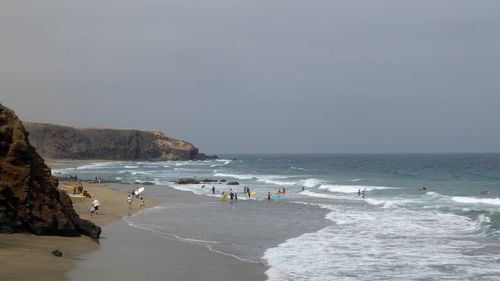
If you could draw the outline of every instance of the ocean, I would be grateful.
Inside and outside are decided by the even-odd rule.
[[[165,237],[202,245],[210,249],[245,261],[266,263],[269,267],[266,273],[268,280],[500,280],[500,154],[286,154],[282,155],[220,155],[221,159],[204,161],[126,162],[101,162],[74,168],[53,170],[54,175],[76,175],[82,179],[115,179],[131,183],[130,189],[149,181],[155,185],[145,185],[147,196],[152,196],[166,203],[165,190],[168,186],[203,196],[217,196],[231,189],[238,194],[239,203],[214,201],[202,203],[177,205],[171,202],[160,205],[124,219],[130,227],[161,234]],[[189,185],[177,185],[173,181],[184,177],[236,181],[240,184],[229,186],[224,182]],[[284,198],[267,201],[266,192],[276,193],[281,188],[287,189]],[[248,198],[243,192],[244,186],[257,193],[256,197]],[[209,227],[216,222],[223,222],[217,227]],[[212,195],[212,185],[217,191]]]

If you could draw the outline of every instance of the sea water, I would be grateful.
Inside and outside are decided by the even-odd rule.
[[[161,206],[150,209],[139,218],[127,217],[129,225],[170,235],[174,238],[203,244],[212,249],[249,261],[264,261],[270,266],[266,274],[270,280],[500,280],[500,154],[345,154],[317,155],[222,155],[222,159],[202,161],[128,162],[106,162],[68,169],[54,170],[57,175],[76,175],[80,178],[91,179],[95,178],[114,179],[137,184],[150,182],[160,186],[167,185],[202,196],[213,196],[210,188],[215,187],[217,197],[221,192],[238,191],[240,200],[250,200],[239,211],[240,219],[250,223],[238,224],[239,234],[231,227],[215,230],[208,228],[202,237],[197,235],[186,226],[203,224],[207,217],[182,218],[183,225],[162,214],[168,211],[170,215],[176,205]],[[236,181],[240,184],[231,186],[224,183],[211,183],[188,185],[178,185],[173,182],[182,177]],[[238,239],[223,233],[231,233],[237,237],[270,223],[277,224],[273,231],[259,231],[260,235],[244,246],[245,239]],[[279,208],[262,208],[268,191],[274,193],[284,187],[288,193],[276,203]],[[192,205],[213,217],[221,214],[217,204]],[[258,193],[256,198],[247,198],[242,191],[245,186]],[[266,237],[291,237],[276,244],[266,242]],[[176,233],[168,233],[166,225],[178,224]],[[162,189],[154,189],[155,195],[161,197]],[[177,211],[181,217],[184,206]]]

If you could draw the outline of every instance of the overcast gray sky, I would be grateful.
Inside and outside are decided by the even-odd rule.
[[[250,0],[193,0],[37,1],[1,0],[0,5],[0,102],[14,109],[23,120],[83,126],[152,129],[164,130],[169,136],[191,141],[206,153],[357,152],[500,152],[500,1],[420,0],[416,1]]]

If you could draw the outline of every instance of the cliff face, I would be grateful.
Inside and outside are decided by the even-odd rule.
[[[117,160],[200,160],[214,158],[214,157],[199,153],[197,148],[193,144],[167,137],[160,132],[132,130],[85,128],[76,128],[51,124],[31,123],[26,122],[25,125],[29,133],[30,140],[37,150],[43,157],[55,159],[94,159]]]
[[[28,140],[28,135],[22,123],[13,111],[0,104],[0,232],[4,233],[21,232],[31,232],[37,234],[77,236],[81,234],[87,235],[97,239],[101,232],[100,228],[89,221],[81,219],[74,210],[69,196],[65,192],[57,190],[58,182],[51,174],[50,168],[45,165],[44,161],[38,154]]]

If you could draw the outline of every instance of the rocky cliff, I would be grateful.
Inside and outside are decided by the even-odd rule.
[[[75,236],[82,234],[98,239],[102,229],[89,221],[81,219],[73,209],[71,200],[66,193],[57,189],[58,180],[52,176],[50,170],[28,140],[28,135],[22,123],[13,111],[0,104],[0,233],[25,232],[31,232],[37,234]]]
[[[167,137],[162,132],[133,130],[89,128],[77,128],[51,124],[31,123],[25,122],[25,126],[29,133],[30,142],[34,145],[37,151],[45,158],[58,159],[94,159],[117,160],[202,160],[216,157],[199,153],[197,148],[193,144]]]

